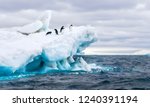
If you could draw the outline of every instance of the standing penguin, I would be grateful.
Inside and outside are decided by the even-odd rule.
[[[54,29],[54,30],[57,36],[59,34],[57,29]]]
[[[69,27],[70,32],[71,31],[73,26],[72,23]]]
[[[63,25],[60,29],[60,33],[63,33],[61,32],[65,29]]]

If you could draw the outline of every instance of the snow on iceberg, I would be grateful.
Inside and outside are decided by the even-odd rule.
[[[95,33],[93,28],[89,26],[87,26],[73,27],[70,31],[68,27],[64,30],[63,34],[57,35],[54,32],[50,35],[46,35],[47,31],[49,30],[49,26],[50,18],[51,17],[50,12],[46,12],[42,18],[41,19],[43,20],[38,20],[34,22],[31,24],[26,25],[22,27],[17,27],[14,29],[1,29],[0,32],[0,75],[9,75],[27,73],[25,72],[39,71],[37,72],[48,70],[48,71],[53,70],[68,70],[72,71],[77,70],[82,70],[89,71],[91,70],[87,63],[81,57],[74,59],[73,56],[78,54],[82,52],[88,46],[95,41]]]

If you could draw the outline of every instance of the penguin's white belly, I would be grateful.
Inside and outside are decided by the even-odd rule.
[[[18,32],[26,34],[29,34],[34,33],[40,30],[41,28],[42,30],[43,24],[41,21],[36,21],[30,24],[28,24],[19,28],[18,27]]]

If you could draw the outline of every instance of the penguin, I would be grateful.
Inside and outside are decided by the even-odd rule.
[[[71,31],[73,26],[72,23],[69,27],[70,32]]]
[[[47,35],[52,34],[52,31],[50,31],[45,34]]]
[[[59,30],[55,29],[54,28],[56,35],[58,35],[58,31]]]
[[[63,25],[60,29],[60,33],[63,33],[61,32],[65,29]]]

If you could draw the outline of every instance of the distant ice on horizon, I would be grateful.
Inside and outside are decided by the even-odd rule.
[[[87,55],[149,55],[150,54],[150,50],[149,49],[145,49],[131,48],[126,48],[122,47],[118,48],[110,47],[90,47],[86,49],[85,48],[84,53]]]

